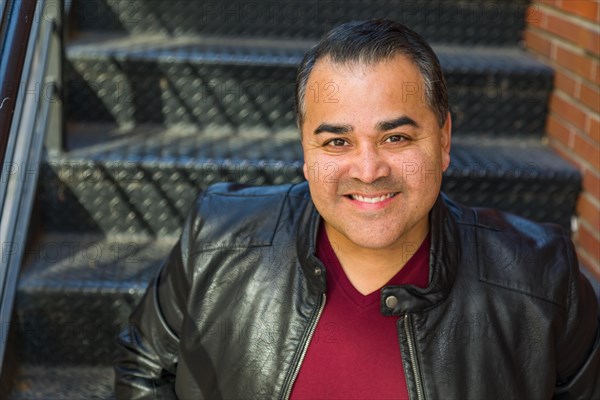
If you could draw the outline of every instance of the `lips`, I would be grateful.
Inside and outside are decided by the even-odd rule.
[[[372,196],[355,194],[348,195],[353,200],[359,201],[364,203],[368,203],[372,204],[382,202],[393,197],[397,195],[397,191],[392,193],[388,193],[383,195],[376,196]]]

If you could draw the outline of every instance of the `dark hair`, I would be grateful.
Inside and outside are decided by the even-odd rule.
[[[305,110],[305,97],[307,82],[314,66],[318,60],[327,57],[332,63],[344,65],[355,63],[368,65],[387,60],[399,54],[404,55],[413,61],[420,71],[423,78],[426,100],[429,106],[435,114],[441,127],[445,123],[448,111],[448,98],[446,82],[441,69],[440,62],[430,46],[420,35],[403,25],[387,19],[378,19],[359,22],[350,22],[338,26],[325,35],[322,40],[307,52],[300,65],[297,73],[295,98],[296,104],[296,114],[298,126],[302,126]]]

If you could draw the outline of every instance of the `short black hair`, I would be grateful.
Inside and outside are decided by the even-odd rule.
[[[435,114],[441,127],[446,121],[448,110],[448,95],[446,82],[442,72],[439,60],[429,44],[418,34],[402,24],[386,19],[376,19],[371,20],[345,23],[336,27],[327,33],[318,44],[309,49],[302,61],[297,72],[295,96],[297,122],[300,128],[303,123],[305,108],[305,96],[307,83],[314,66],[319,59],[328,58],[332,63],[344,65],[354,63],[369,65],[390,59],[399,54],[406,56],[413,61],[420,71],[424,81],[426,100],[429,106]]]

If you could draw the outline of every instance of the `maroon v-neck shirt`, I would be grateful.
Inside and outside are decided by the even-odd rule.
[[[365,296],[356,290],[347,277],[334,252],[322,224],[319,232],[317,248],[317,256],[325,265],[327,272],[327,301],[309,346],[291,394],[291,399],[409,399],[403,370],[396,325],[398,316],[383,316],[380,311],[380,291],[377,290]],[[427,287],[429,278],[429,235],[405,265],[385,286],[410,284],[420,287]]]

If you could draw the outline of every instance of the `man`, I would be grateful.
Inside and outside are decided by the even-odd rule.
[[[177,244],[157,277],[153,281],[120,340],[126,354],[116,367],[117,398],[189,399],[242,398],[254,399],[319,398],[479,399],[600,399],[600,336],[595,298],[588,282],[580,275],[572,244],[558,227],[542,225],[490,210],[476,210],[459,206],[440,194],[441,176],[449,164],[451,127],[446,88],[439,62],[430,47],[415,33],[401,25],[385,20],[340,25],[308,52],[299,69],[296,96],[307,183],[277,187],[212,186],[201,194]],[[497,257],[488,256],[492,247]]]

